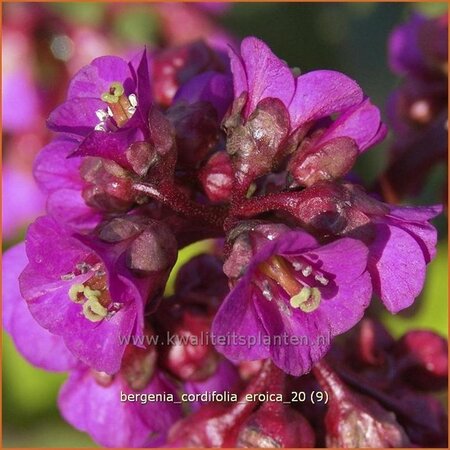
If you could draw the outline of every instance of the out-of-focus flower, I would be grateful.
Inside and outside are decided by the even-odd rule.
[[[229,45],[235,44],[235,38],[226,30],[218,24],[216,16],[225,12],[231,7],[231,3],[203,3],[156,3],[154,7],[160,18],[165,39],[172,45],[179,45],[198,40],[204,40],[214,47],[220,49],[226,50]]]
[[[393,143],[390,149],[390,157],[388,166],[380,181],[381,188],[387,200],[392,201],[420,193],[428,177],[435,167],[445,163],[447,156],[447,139],[448,59],[448,14],[434,18],[427,18],[417,13],[405,24],[396,27],[389,40],[389,59],[392,70],[402,78],[402,84],[392,95],[388,105],[389,118],[395,134]],[[444,188],[444,198],[446,198],[446,188]]]

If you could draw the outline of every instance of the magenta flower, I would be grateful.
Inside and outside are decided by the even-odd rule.
[[[97,58],[89,65],[80,70],[73,79],[68,89],[68,99],[51,113],[47,123],[49,128],[56,131],[83,138],[71,156],[95,156],[110,159],[127,168],[131,168],[125,155],[126,150],[133,144],[149,138],[148,116],[152,102],[150,79],[149,58],[145,49],[141,54],[128,63],[123,59],[111,56]]]
[[[285,62],[276,57],[265,43],[254,37],[247,37],[241,43],[240,55],[230,52],[232,72],[233,72],[235,98],[246,92],[248,96],[244,110],[244,114],[247,119],[263,99],[270,98],[279,99],[288,111],[290,120],[290,127],[292,131],[311,122],[325,117],[335,113],[342,113],[353,107],[353,111],[347,113],[334,127],[334,135],[344,135],[359,140],[360,150],[364,150],[377,135],[380,131],[381,126],[379,112],[375,107],[364,101],[363,93],[357,83],[341,73],[328,70],[319,70],[296,76],[292,72]],[[357,105],[363,109],[364,113],[358,110]],[[364,139],[359,135],[365,133]],[[342,131],[340,134],[335,128]]]
[[[395,28],[389,39],[389,61],[392,71],[402,77],[402,82],[390,97],[387,110],[391,126],[396,135],[389,152],[389,163],[380,181],[380,188],[386,199],[392,202],[420,192],[436,166],[447,164],[448,142],[447,121],[448,113],[448,14],[437,17],[426,17],[416,13],[405,23]],[[444,197],[447,189],[444,185],[443,193]],[[423,152],[425,146],[429,151]]]
[[[50,114],[48,121],[49,128],[55,131],[75,134],[81,136],[86,136],[95,129],[99,131],[115,131],[124,127],[135,115],[136,111],[149,106],[150,98],[149,71],[146,51],[144,51],[138,67],[134,69],[131,62],[127,62],[121,58],[112,56],[106,56],[97,58],[90,64],[81,69],[75,76],[69,85],[67,100]],[[144,81],[148,84],[143,86]]]
[[[243,180],[264,175],[285,156],[294,152],[288,167],[297,182],[309,186],[318,180],[343,176],[350,170],[358,154],[383,139],[387,130],[380,120],[380,112],[364,96],[357,83],[341,73],[328,70],[319,70],[296,76],[286,63],[275,56],[265,43],[251,36],[242,41],[240,54],[230,51],[231,69],[233,74],[235,101],[233,110],[226,124],[230,138],[227,151],[234,155],[236,167]],[[330,116],[340,114],[334,122],[330,120]],[[261,158],[266,159],[266,164],[254,161]]]
[[[393,207],[386,216],[374,218],[376,237],[370,245],[369,270],[371,274],[374,290],[389,311],[395,313],[410,306],[422,290],[425,282],[426,266],[436,254],[437,231],[428,221],[441,213],[443,207],[435,206],[433,207]]]
[[[131,388],[123,371],[111,376],[103,373],[94,372],[87,367],[79,365],[77,369],[73,370],[60,392],[58,404],[64,419],[73,426],[81,431],[87,432],[99,445],[110,447],[157,447],[163,445],[168,431],[172,424],[181,418],[181,407],[174,403],[177,399],[175,387],[161,372],[153,373],[143,389],[135,390]],[[164,394],[168,396],[173,396],[173,401],[154,401],[141,400],[142,396],[147,398],[150,394]],[[128,394],[135,394],[135,401],[128,401]],[[136,393],[140,398],[136,401]]]
[[[161,262],[167,267],[158,267],[158,258],[151,262],[150,271],[140,270],[147,276],[138,278],[129,267],[139,271],[148,245],[155,247],[155,243],[146,242],[147,237],[143,232],[117,243],[104,242],[87,236],[75,235],[70,230],[49,217],[42,217],[29,227],[26,240],[26,247],[29,263],[20,276],[20,290],[30,309],[32,315],[40,325],[52,333],[63,337],[67,348],[82,361],[99,371],[114,373],[119,369],[124,349],[118,338],[129,334],[142,335],[144,306],[147,300],[160,290],[160,283],[164,283],[169,269],[175,260]],[[137,240],[142,247],[137,255],[130,241]]]
[[[409,74],[417,78],[440,78],[439,71],[443,77],[445,61],[448,59],[448,42],[447,38],[448,20],[447,14],[437,18],[428,18],[418,13],[414,13],[408,22],[395,28],[389,39],[389,62],[393,71],[401,75]]]
[[[226,338],[231,331],[237,333],[237,342],[217,343],[216,348],[234,362],[270,357],[278,366],[288,373],[298,375],[306,373],[329,349],[329,339],[348,330],[359,321],[370,301],[372,290],[367,267],[368,248],[363,244],[347,237],[322,246],[310,235],[300,230],[285,233],[271,241],[269,237],[259,244],[259,249],[252,258],[245,272],[224,301],[215,318],[212,329],[218,340]],[[258,344],[249,345],[253,336],[260,340]],[[289,340],[281,343],[274,338],[284,336]],[[293,337],[301,341],[292,342]]]

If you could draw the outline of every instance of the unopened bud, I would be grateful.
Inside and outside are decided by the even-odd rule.
[[[234,176],[231,161],[229,155],[224,152],[217,152],[212,155],[205,165],[200,171],[199,178],[205,193],[210,200],[216,202],[221,202],[229,200],[231,197]]]
[[[315,438],[313,429],[303,415],[289,407],[282,404],[277,404],[265,403],[258,411],[248,418],[241,428],[237,440],[237,448],[312,448],[315,444]]]

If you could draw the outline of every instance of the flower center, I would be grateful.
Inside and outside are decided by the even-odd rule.
[[[307,313],[312,312],[318,308],[321,302],[322,296],[319,288],[312,285],[318,283],[323,286],[327,285],[329,281],[324,275],[319,273],[312,268],[312,266],[298,261],[291,262],[280,256],[276,255],[271,257],[266,261],[262,263],[258,267],[262,274],[274,281],[285,290],[290,297],[290,306],[295,309],[299,309]],[[273,296],[268,282],[262,283],[263,288],[262,293],[270,301]]]
[[[107,281],[106,272],[99,267],[99,263],[93,267],[86,263],[77,264],[77,272],[84,273],[90,270],[96,271],[93,276],[83,284],[79,283],[72,284],[68,292],[69,299],[78,304],[82,305],[82,312],[86,319],[92,322],[98,322],[102,320],[112,313],[112,309],[117,309],[118,305],[112,302],[107,286]],[[64,279],[69,279],[69,275],[75,275],[73,274],[64,275]]]
[[[116,123],[119,128],[125,125],[128,120],[132,117],[136,110],[137,104],[136,96],[133,94],[127,97],[125,93],[123,85],[119,82],[113,82],[110,86],[109,91],[102,94],[101,99],[108,104],[108,110],[109,116],[113,117]],[[97,115],[102,122],[97,127],[101,126],[107,116],[105,112],[101,111],[97,111]]]

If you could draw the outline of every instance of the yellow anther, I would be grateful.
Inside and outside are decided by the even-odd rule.
[[[102,293],[98,290],[94,290],[92,289],[88,286],[87,285],[84,289],[84,294],[86,298],[94,297],[95,298],[99,297],[101,294]]]
[[[106,317],[108,312],[106,308],[99,303],[97,297],[91,295],[84,304],[83,307],[83,313],[86,318],[92,322],[98,322],[102,320]]]
[[[119,102],[119,97],[109,93],[103,93],[101,96],[101,100],[109,104],[115,104]]]
[[[303,287],[298,294],[294,295],[290,300],[290,305],[294,308],[298,308],[307,313],[312,312],[318,308],[320,304],[321,300],[321,294],[319,289],[315,288]]]
[[[116,82],[112,82],[110,86],[110,93],[117,97],[119,97],[125,93],[124,88],[122,84],[122,83],[115,81]]]
[[[290,305],[294,308],[299,308],[301,304],[307,301],[311,295],[311,288],[307,287],[303,287],[298,294],[294,295],[290,300]]]
[[[77,283],[71,286],[68,293],[70,300],[71,300],[76,303],[81,303],[84,299],[80,299],[78,294],[83,293],[84,293],[85,287],[83,284]]]
[[[114,119],[119,128],[123,126],[133,115],[136,109],[137,103],[136,96],[133,94],[128,97],[125,95],[125,91],[122,83],[116,81],[110,84],[109,91],[102,94],[101,96],[101,100],[107,103],[109,108],[110,114]]]

